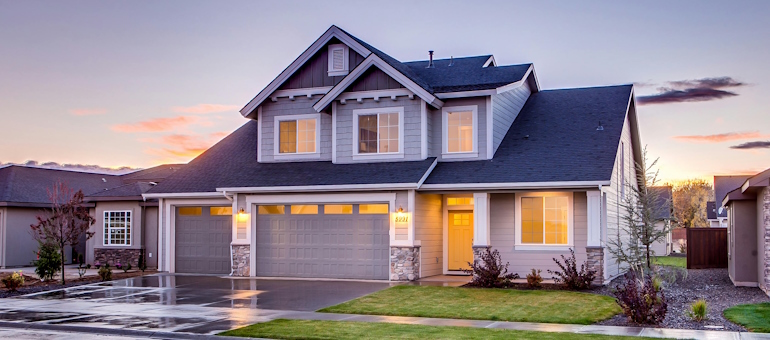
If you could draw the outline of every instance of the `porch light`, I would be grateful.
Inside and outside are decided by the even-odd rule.
[[[404,211],[402,207],[400,205],[397,211],[398,214],[403,214],[403,210]]]
[[[248,218],[248,216],[245,211],[244,208],[240,208],[237,214],[237,218],[238,222],[246,222]]]

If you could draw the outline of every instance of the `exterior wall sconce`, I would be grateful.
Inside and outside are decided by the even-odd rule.
[[[248,216],[245,211],[244,208],[240,208],[237,214],[237,221],[240,222],[246,222],[248,218]]]

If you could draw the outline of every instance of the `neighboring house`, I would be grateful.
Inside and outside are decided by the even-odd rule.
[[[578,261],[599,272],[597,283],[605,282],[622,272],[606,247],[608,238],[617,238],[623,212],[618,200],[637,179],[633,162],[642,162],[633,85],[541,90],[533,64],[502,66],[490,55],[432,60],[401,62],[333,25],[240,111],[248,122],[142,196],[160,201],[159,270],[175,273],[229,274],[239,276],[393,280],[402,281],[443,274],[461,274],[483,249],[496,248],[512,271],[524,275],[532,269],[557,269],[552,259],[575,250]]]
[[[661,186],[659,187],[652,187],[649,189],[658,191],[658,200],[656,210],[661,214],[657,217],[663,220],[655,224],[657,229],[663,230],[668,229],[669,231],[664,239],[654,243],[651,245],[651,249],[654,251],[656,256],[665,256],[670,254],[674,249],[678,249],[678,245],[674,245],[673,240],[673,231],[671,228],[671,222],[673,214],[672,193],[672,186]]]
[[[727,228],[727,212],[725,208],[720,205],[717,209],[717,203],[713,201],[709,201],[707,204],[707,219],[709,222],[709,227],[714,228]]]
[[[770,295],[770,168],[753,176],[749,176],[742,182],[736,185],[721,198],[721,204],[727,208],[728,222],[728,265],[730,277],[734,284],[738,286],[758,286]],[[720,199],[722,191],[715,198]]]
[[[92,196],[87,196],[85,206],[89,208],[97,221],[92,230],[97,233],[95,237],[78,245],[74,252],[69,249],[65,250],[66,262],[71,263],[76,254],[84,254],[88,263],[93,263],[93,254],[95,242],[101,242],[103,235],[102,230],[105,226],[103,219],[104,210],[114,210],[103,208],[111,205],[117,210],[134,212],[134,205],[148,205],[148,203],[136,203],[144,201],[141,195],[147,189],[146,181],[158,182],[178,169],[179,165],[163,166],[131,173],[123,176],[13,165],[0,168],[0,268],[28,266],[35,260],[38,244],[32,237],[30,225],[35,224],[38,216],[44,216],[51,205],[48,192],[58,181],[65,183],[73,190],[82,190],[86,195],[97,193]],[[143,222],[129,220],[128,234],[142,235]],[[153,230],[148,237],[153,237],[147,249],[154,249],[157,245],[156,234]],[[157,219],[148,212],[149,224],[157,224]],[[136,185],[143,187],[144,191],[127,190]],[[148,266],[151,266],[152,259],[148,259]]]

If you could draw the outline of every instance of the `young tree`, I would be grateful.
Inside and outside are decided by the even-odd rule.
[[[636,163],[638,185],[628,185],[627,196],[621,198],[621,206],[624,213],[623,220],[619,228],[618,236],[614,239],[610,238],[608,242],[610,252],[614,255],[618,264],[625,263],[632,268],[638,268],[642,266],[649,268],[651,264],[651,257],[655,255],[650,245],[665,239],[671,227],[664,223],[660,223],[663,227],[657,226],[658,222],[665,221],[665,209],[670,206],[670,202],[664,202],[668,199],[661,196],[661,188],[656,188],[658,173],[655,169],[658,159],[648,164],[646,148],[644,154],[644,162],[650,166]]]
[[[31,226],[33,237],[42,244],[48,244],[57,246],[61,256],[61,282],[65,283],[64,265],[65,259],[65,246],[75,247],[79,243],[81,236],[86,235],[86,239],[90,239],[94,233],[89,231],[90,226],[95,223],[95,219],[91,217],[87,208],[83,206],[84,195],[80,189],[76,192],[68,187],[65,183],[57,181],[52,188],[48,190],[48,195],[51,202],[51,209],[42,216],[37,216],[37,223]]]
[[[708,226],[707,217],[707,202],[714,199],[714,192],[710,183],[701,179],[690,179],[676,184],[673,191],[673,200],[676,222],[680,227],[688,228]]]

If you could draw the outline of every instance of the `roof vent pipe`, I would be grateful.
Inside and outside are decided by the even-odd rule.
[[[597,128],[595,129],[598,131],[603,131],[604,129],[603,124],[602,126],[601,121],[599,121],[599,124]]]
[[[450,56],[450,61],[448,66],[451,66],[449,67],[453,66],[453,56]]]
[[[429,50],[429,63],[427,67],[428,68],[434,68],[433,57],[434,52],[433,50]]]

